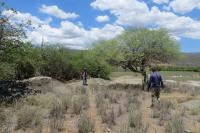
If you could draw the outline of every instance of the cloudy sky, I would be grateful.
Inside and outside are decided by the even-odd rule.
[[[59,43],[63,44],[68,47],[78,49],[84,49],[90,47],[93,42],[104,39],[110,39],[120,34],[128,27],[140,27],[157,28],[162,27],[167,28],[170,32],[171,36],[179,41],[181,45],[181,50],[184,52],[200,52],[200,0],[0,0],[6,2],[9,7],[13,7],[17,10],[17,14],[14,14],[8,10],[2,13],[10,17],[12,22],[26,22],[27,20],[31,20],[31,24],[36,29],[27,30],[28,39],[35,44],[41,44],[42,40],[46,43],[50,43],[54,44]]]

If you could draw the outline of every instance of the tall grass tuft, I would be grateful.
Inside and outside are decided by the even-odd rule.
[[[77,124],[78,130],[78,132],[81,133],[89,133],[94,132],[94,125],[89,116],[85,113],[81,115],[79,120],[78,121],[78,126]]]

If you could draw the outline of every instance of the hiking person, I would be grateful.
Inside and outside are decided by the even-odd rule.
[[[151,107],[155,106],[154,105],[154,98],[156,97],[157,100],[160,104],[160,90],[161,86],[163,88],[164,86],[162,77],[158,71],[157,71],[155,67],[153,67],[152,70],[152,75],[151,73],[150,78],[148,84],[148,92],[151,88],[152,96],[152,102]]]
[[[81,75],[82,76],[83,84],[83,85],[87,85],[87,74],[88,76],[87,70],[88,69],[84,68]]]

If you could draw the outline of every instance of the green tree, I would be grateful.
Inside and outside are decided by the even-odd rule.
[[[144,29],[131,29],[127,30],[121,35],[112,40],[108,41],[104,41],[103,45],[97,45],[94,49],[99,52],[96,53],[99,54],[108,56],[105,58],[108,62],[112,61],[116,62],[119,65],[125,68],[127,68],[134,72],[137,72],[142,74],[144,78],[143,79],[143,90],[145,87],[145,85],[147,81],[147,70],[151,65],[155,64],[168,62],[172,59],[179,57],[180,54],[179,45],[170,35],[166,29],[163,29],[153,30],[142,28]],[[99,51],[97,50],[100,49]]]
[[[23,27],[24,25],[20,23],[16,23],[14,24],[10,22],[10,18],[3,13],[3,12],[8,11],[15,13],[17,13],[14,9],[10,8],[8,8],[4,2],[0,2],[0,62],[11,61],[12,61],[13,55],[13,53],[15,53],[16,48],[20,47],[22,41],[25,37],[25,33]]]

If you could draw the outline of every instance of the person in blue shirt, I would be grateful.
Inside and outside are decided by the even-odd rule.
[[[154,105],[154,98],[156,97],[157,100],[160,104],[160,89],[163,88],[164,88],[163,80],[161,75],[160,74],[156,69],[154,66],[152,69],[152,75],[151,73],[150,78],[148,84],[148,91],[151,90],[152,94],[152,102],[151,107],[155,106]]]

